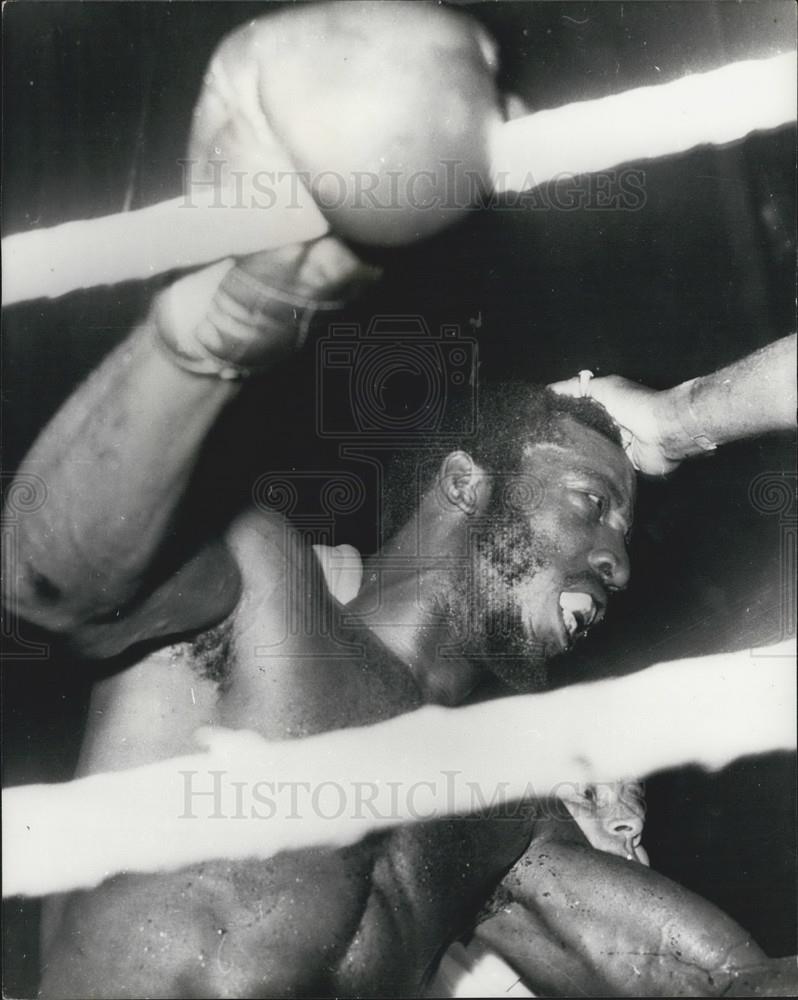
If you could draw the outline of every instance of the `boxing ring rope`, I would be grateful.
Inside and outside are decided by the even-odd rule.
[[[239,257],[291,243],[310,241],[325,234],[329,227],[309,192],[298,183],[268,210],[227,207],[221,194],[204,189],[141,209],[93,219],[71,221],[56,226],[8,236],[2,240],[3,306],[40,297],[56,298],[80,289],[150,278],[169,271],[192,268],[229,257]]]
[[[641,87],[603,98],[574,103],[506,123],[496,133],[491,153],[494,189],[498,192],[523,190],[563,176],[597,172],[631,162],[683,153],[702,145],[723,145],[743,138],[754,131],[775,128],[796,120],[796,53],[789,53],[765,59],[736,62],[702,74],[692,74],[665,84]]]
[[[691,763],[716,770],[743,755],[796,748],[795,640],[766,648],[662,663],[627,677],[580,685],[541,695],[516,696],[463,708],[426,707],[375,725],[327,732],[291,742],[270,742],[249,731],[205,730],[196,735],[208,750],[114,773],[102,773],[59,784],[23,786],[3,791],[3,896],[36,895],[93,887],[115,873],[168,871],[209,859],[267,858],[283,850],[345,846],[380,828],[476,810],[500,794],[508,802],[526,795],[547,796],[572,793],[575,783],[615,781],[622,775],[648,776],[661,770]]]
[[[576,103],[526,116],[498,127],[491,141],[491,175],[496,193],[525,190],[554,179],[607,169],[638,160],[677,154],[704,144],[724,144],[741,139],[752,132],[776,128],[796,120],[796,54],[790,53],[765,59],[743,61],[660,85],[641,87],[604,98]],[[150,277],[318,237],[328,231],[328,225],[308,191],[296,184],[277,189],[277,202],[268,209],[223,208],[214,203],[214,193],[192,191],[189,205],[182,197],[135,211],[11,235],[2,240],[4,306],[40,297],[55,298],[78,289]]]
[[[36,895],[93,887],[115,873],[172,870],[210,858],[267,858],[283,850],[346,846],[378,828],[474,810],[500,787],[507,800],[531,794],[556,795],[558,786],[646,775],[690,763],[715,770],[746,754],[795,748],[795,642],[771,648],[660,664],[632,676],[531,696],[520,696],[453,710],[430,706],[379,724],[275,744],[247,731],[207,730],[197,736],[205,751],[123,771],[95,775],[55,785],[20,786],[3,791],[3,896]],[[684,152],[701,144],[723,144],[790,123],[796,118],[796,58],[794,54],[742,62],[670,82],[537,113],[499,127],[491,143],[492,178],[496,192],[520,191],[560,178]],[[12,235],[3,240],[4,305],[81,289],[143,278],[322,236],[329,226],[308,192],[296,185],[268,210],[218,207],[213,192],[174,199],[141,210]],[[301,816],[267,794],[270,784],[307,796]],[[435,760],[427,750],[429,735],[435,735]]]

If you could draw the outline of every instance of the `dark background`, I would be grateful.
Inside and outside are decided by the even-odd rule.
[[[600,375],[616,371],[660,388],[712,370],[794,329],[794,129],[786,128],[732,145],[644,163],[646,203],[639,211],[487,211],[394,262],[383,284],[359,307],[361,320],[378,310],[423,314],[432,327],[449,322],[478,337],[482,378],[562,379],[587,366]],[[205,64],[220,36],[269,5],[210,3],[19,3],[4,8],[4,233],[146,205],[180,193],[179,165]],[[794,599],[787,561],[796,544],[786,537],[788,512],[765,513],[753,504],[748,491],[759,473],[786,474],[794,489],[794,439],[773,437],[723,448],[716,456],[687,464],[666,482],[643,482],[632,552],[635,582],[588,648],[557,664],[555,683],[628,672],[659,659],[768,643],[782,637],[785,609]],[[540,109],[795,47],[795,10],[792,3],[651,3],[469,5],[503,46],[503,81]],[[713,776],[688,767],[648,781],[647,841],[654,866],[725,908],[773,955],[796,951],[795,756],[775,754],[742,761]],[[3,405],[4,482],[65,395],[128,330],[154,290],[154,283],[120,286],[17,306],[4,312]],[[292,364],[266,398],[250,390],[214,434],[204,503],[222,508],[267,469],[336,467],[337,444],[313,435],[315,374],[312,350]],[[8,643],[3,675],[4,784],[67,779],[74,767],[90,681],[84,666],[61,657],[37,656],[28,632]],[[4,904],[5,993],[32,996],[36,981],[38,903],[13,900]],[[376,513],[361,513],[337,524],[335,541],[374,548]]]

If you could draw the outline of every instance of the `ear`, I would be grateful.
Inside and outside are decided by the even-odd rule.
[[[467,515],[471,515],[483,509],[488,493],[488,478],[481,468],[466,452],[459,450],[447,455],[441,465],[439,479],[439,489],[447,504],[460,510]]]

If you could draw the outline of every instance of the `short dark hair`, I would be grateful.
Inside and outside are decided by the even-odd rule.
[[[382,512],[382,536],[385,541],[408,520],[421,495],[426,491],[446,455],[457,450],[465,451],[481,466],[490,472],[512,473],[519,470],[524,447],[529,444],[558,441],[563,438],[562,418],[568,417],[598,432],[620,447],[622,442],[618,426],[603,407],[591,398],[577,398],[560,395],[545,387],[518,382],[497,382],[480,386],[474,431],[446,434],[445,427],[459,428],[470,424],[459,400],[447,413],[443,433],[439,433],[433,442],[420,442],[424,453],[410,447],[399,452],[392,458],[387,471]]]

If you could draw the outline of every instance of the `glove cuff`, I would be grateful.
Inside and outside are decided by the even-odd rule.
[[[265,373],[274,366],[274,354],[263,362],[264,347],[272,340],[276,343],[275,352],[285,354],[286,331],[290,331],[295,349],[302,348],[316,312],[340,310],[345,300],[331,299],[314,299],[264,282],[234,266],[234,261],[225,261],[178,280],[160,296],[156,304],[153,327],[155,344],[175,365],[190,373],[228,380],[241,380]]]

